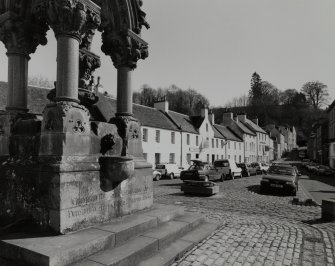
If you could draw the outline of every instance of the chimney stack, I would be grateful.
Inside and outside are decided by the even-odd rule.
[[[203,118],[208,119],[208,108],[209,107],[205,106],[201,109],[201,117],[205,117]]]
[[[239,121],[244,122],[245,122],[247,118],[246,114],[239,114],[238,117]]]
[[[216,124],[215,123],[215,115],[211,112],[210,111],[209,118],[209,119],[212,125]]]
[[[169,104],[166,98],[166,96],[160,98],[159,99],[158,97],[154,103],[154,108],[155,108],[161,111],[168,113],[169,109]]]
[[[223,115],[223,122],[231,122],[233,119],[233,113],[229,112],[225,113]]]
[[[258,124],[258,118],[257,117],[254,119],[251,120],[254,122],[257,126]]]

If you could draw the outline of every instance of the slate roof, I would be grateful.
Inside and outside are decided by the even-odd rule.
[[[135,117],[141,122],[143,126],[153,127],[155,128],[166,129],[175,131],[179,131],[179,128],[161,111],[154,108],[143,106],[144,105],[133,104],[133,112]]]
[[[182,131],[196,134],[200,133],[198,131],[198,130],[193,123],[191,117],[183,114],[178,113],[173,111],[169,111],[166,115],[172,119],[172,120],[175,124],[176,125],[181,128]]]
[[[133,111],[134,115],[141,123],[144,126],[170,130],[179,131],[178,127],[162,112],[156,109],[136,104],[133,104]],[[50,90],[50,89],[28,86],[28,106],[29,112],[36,114],[41,114],[45,106],[49,101],[46,97]],[[116,110],[116,99],[104,96],[103,94],[99,94],[99,102],[95,105],[99,107],[93,110],[95,116],[101,118],[102,121],[108,121],[115,116]],[[5,110],[6,105],[7,91],[8,86],[7,82],[0,82],[0,109]]]
[[[248,119],[246,119],[245,122],[242,123],[244,124],[250,129],[255,132],[258,132],[266,134],[266,132],[259,126],[250,120]]]
[[[47,95],[50,91],[50,89],[31,86],[28,86],[28,108],[30,113],[39,114],[41,114],[45,106],[49,101],[46,97]],[[0,81],[0,108],[1,110],[5,110],[7,103],[7,95],[8,83],[6,82]]]
[[[217,128],[213,125],[212,127],[214,132],[214,137],[217,138],[225,139],[225,137],[217,130],[219,129],[215,129]]]
[[[237,123],[240,128],[244,131],[244,133],[251,135],[255,135],[253,136],[257,135],[245,125],[244,124],[244,123],[239,121],[238,123]]]
[[[238,137],[238,136],[234,134],[234,132],[229,129],[230,128],[222,125],[215,124],[214,123],[213,128],[221,134],[228,140],[230,140],[234,141],[243,142],[243,137],[242,139]]]

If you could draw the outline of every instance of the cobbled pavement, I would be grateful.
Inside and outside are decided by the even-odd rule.
[[[181,180],[162,180],[154,183],[154,197],[156,203],[185,206],[186,210],[204,214],[210,221],[220,223],[219,229],[173,264],[173,266],[204,265],[290,265],[316,266],[327,265],[334,265],[335,237],[335,223],[325,223],[321,221],[321,208],[317,206],[308,206],[303,203],[307,197],[300,188],[297,195],[298,204],[292,203],[293,197],[278,193],[263,195],[259,193],[260,176],[217,182],[220,186],[220,193],[211,197],[186,196],[180,192]]]

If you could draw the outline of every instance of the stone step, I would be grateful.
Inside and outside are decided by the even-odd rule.
[[[205,222],[201,224],[192,231],[181,237],[175,241],[171,243],[164,248],[160,250],[153,256],[147,259],[140,262],[139,265],[142,266],[153,266],[151,265],[160,266],[164,266],[171,265],[175,261],[180,258],[188,251],[193,248],[193,247],[213,233],[218,227],[218,225],[211,223]]]
[[[83,259],[91,255],[110,247],[116,247],[121,245],[130,238],[132,238],[154,228],[163,223],[183,214],[185,210],[181,207],[161,204],[155,204],[153,208],[149,210],[130,215],[117,219],[110,223],[97,226],[94,228],[85,229],[71,234],[59,236],[47,237],[26,237],[4,240],[0,241],[0,257],[18,261],[39,266],[62,266],[70,264]]]
[[[158,250],[163,249],[178,238],[189,232],[196,226],[203,221],[203,218],[197,214],[191,213],[185,213],[184,215],[176,217],[175,219],[161,224],[156,228],[150,230],[128,241],[123,245],[114,248],[110,247],[105,250],[91,256],[83,261],[76,264],[76,266],[83,265],[90,265],[90,262],[94,263],[98,263],[101,265],[137,265],[142,259],[150,256],[158,251]]]

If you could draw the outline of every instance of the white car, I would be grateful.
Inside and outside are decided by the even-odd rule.
[[[265,173],[269,170],[269,165],[267,163],[261,162],[260,164],[260,168],[264,174]]]
[[[161,173],[162,176],[170,177],[170,179],[174,179],[176,177],[180,177],[180,173],[182,170],[183,169],[179,168],[177,164],[171,163],[159,163],[161,164],[156,164],[155,170]]]

